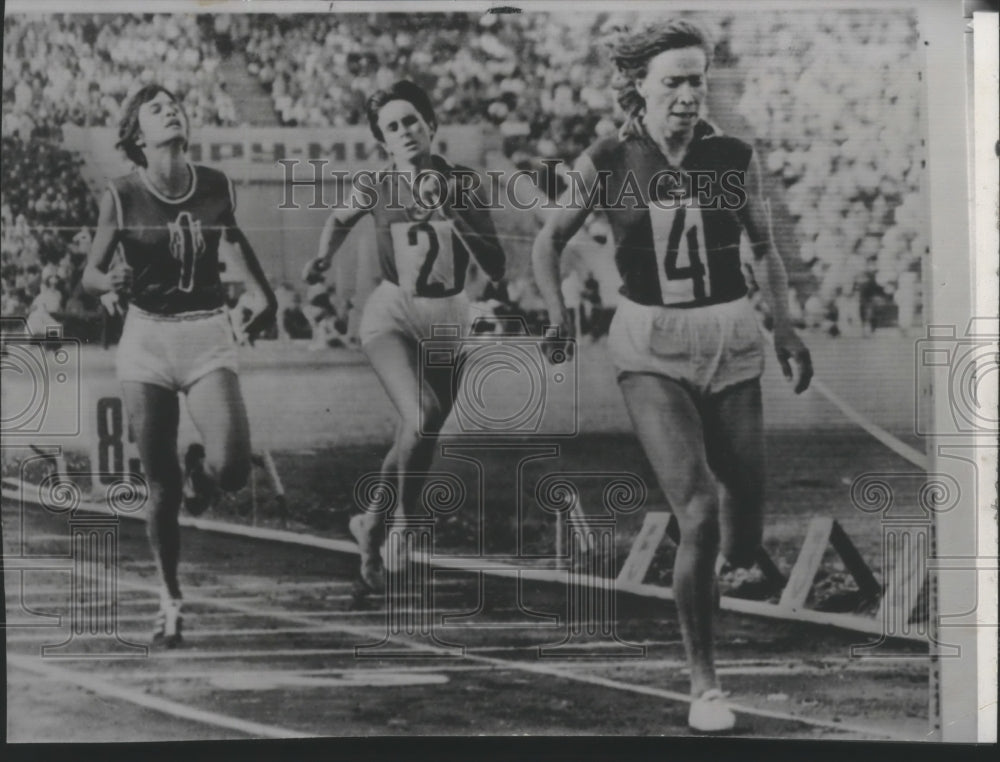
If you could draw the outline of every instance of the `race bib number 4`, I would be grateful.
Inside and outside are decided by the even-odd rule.
[[[659,208],[652,205],[649,210],[662,299],[664,305],[703,300],[711,296],[711,286],[707,264],[704,230],[701,211],[698,207],[682,206],[675,208]]]
[[[427,220],[419,222],[393,223],[390,227],[399,286],[410,293],[419,296],[441,296],[454,292],[456,281],[451,222],[439,220]]]

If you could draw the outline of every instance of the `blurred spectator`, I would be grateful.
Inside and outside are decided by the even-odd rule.
[[[287,283],[282,283],[275,291],[278,304],[278,317],[277,322],[279,339],[285,340],[300,339],[307,339],[312,337],[312,329],[309,322],[301,308],[301,296]]]
[[[352,306],[350,302],[338,304],[335,285],[319,282],[308,286],[305,313],[312,327],[312,341],[309,348],[314,351],[327,348],[343,346],[348,343],[348,315]]]
[[[63,309],[64,297],[62,289],[62,281],[58,275],[53,273],[48,276],[43,282],[39,292],[31,306],[31,310],[42,309],[51,314],[61,313]]]

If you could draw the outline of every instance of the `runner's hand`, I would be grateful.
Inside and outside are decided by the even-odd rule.
[[[324,273],[330,268],[330,263],[327,257],[320,255],[308,261],[305,266],[302,273],[302,280],[310,285],[321,282],[325,279]]]
[[[544,328],[545,334],[543,341],[543,351],[548,361],[553,365],[557,365],[572,359],[575,351],[575,327],[571,315],[566,309],[562,307],[557,314],[550,310],[550,315],[559,314],[559,320],[551,323]]]
[[[272,296],[268,296],[260,309],[256,309],[246,322],[242,325],[242,332],[246,337],[248,343],[252,345],[260,333],[274,324],[277,312],[277,300]]]
[[[118,294],[127,295],[132,288],[133,274],[132,268],[123,262],[119,262],[107,272],[108,283],[112,291]]]
[[[784,376],[790,381],[795,380],[794,392],[800,394],[809,387],[813,374],[813,370],[810,352],[792,328],[787,325],[780,325],[775,327],[773,337],[776,354]],[[792,362],[795,367],[793,372]]]

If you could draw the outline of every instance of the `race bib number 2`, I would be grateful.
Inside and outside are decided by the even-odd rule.
[[[711,295],[711,286],[707,264],[704,230],[701,211],[698,207],[680,206],[676,208],[659,208],[652,205],[649,210],[662,299],[664,305],[703,300]]]
[[[416,296],[439,296],[447,294],[454,290],[456,281],[451,222],[439,220],[427,220],[419,222],[393,223],[390,227],[397,273],[400,287]]]

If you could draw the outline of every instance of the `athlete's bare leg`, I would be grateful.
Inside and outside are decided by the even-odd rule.
[[[187,391],[187,404],[188,410],[205,446],[205,472],[218,488],[228,492],[237,491],[247,484],[251,466],[251,446],[249,424],[237,373],[229,369],[218,369],[198,379]]]
[[[418,345],[411,339],[398,333],[385,333],[366,343],[364,350],[400,417],[394,446],[395,464],[387,457],[383,467],[394,467],[399,475],[399,492],[402,513],[416,510],[422,488],[422,479],[404,478],[404,474],[426,472],[431,465],[438,432],[449,414],[451,407],[450,395],[438,392],[442,384],[421,383],[418,371]],[[382,471],[387,477],[392,472]]]
[[[762,541],[765,473],[765,462],[761,392],[759,378],[727,388],[706,401],[703,408],[704,431],[710,466],[722,486],[719,513],[722,555],[733,566],[745,568],[753,565]]]
[[[674,566],[673,586],[683,638],[691,670],[691,694],[697,698],[707,691],[719,687],[714,666],[715,563],[719,549],[718,485],[710,470],[706,453],[701,416],[689,392],[675,381],[651,374],[629,373],[622,376],[620,384],[633,425],[663,492],[678,519],[681,535]]]
[[[384,532],[379,531],[380,527],[384,525],[385,517],[375,511],[380,501],[374,500],[373,505],[361,506],[362,513],[353,517],[350,525],[352,533],[377,534],[375,541],[376,546],[380,545],[384,539]],[[400,468],[397,454],[398,450],[396,442],[400,435],[401,421],[397,421],[396,429],[393,438],[393,444],[383,459],[380,468],[380,472],[384,478],[392,478],[388,475],[395,475],[399,473]]]
[[[147,527],[151,546],[166,591],[170,598],[181,598],[177,575],[180,547],[180,537],[178,521],[182,490],[182,475],[177,456],[177,433],[179,418],[179,402],[175,392],[156,385],[138,382],[122,382],[122,388],[130,424],[134,433],[148,487],[149,514]]]

